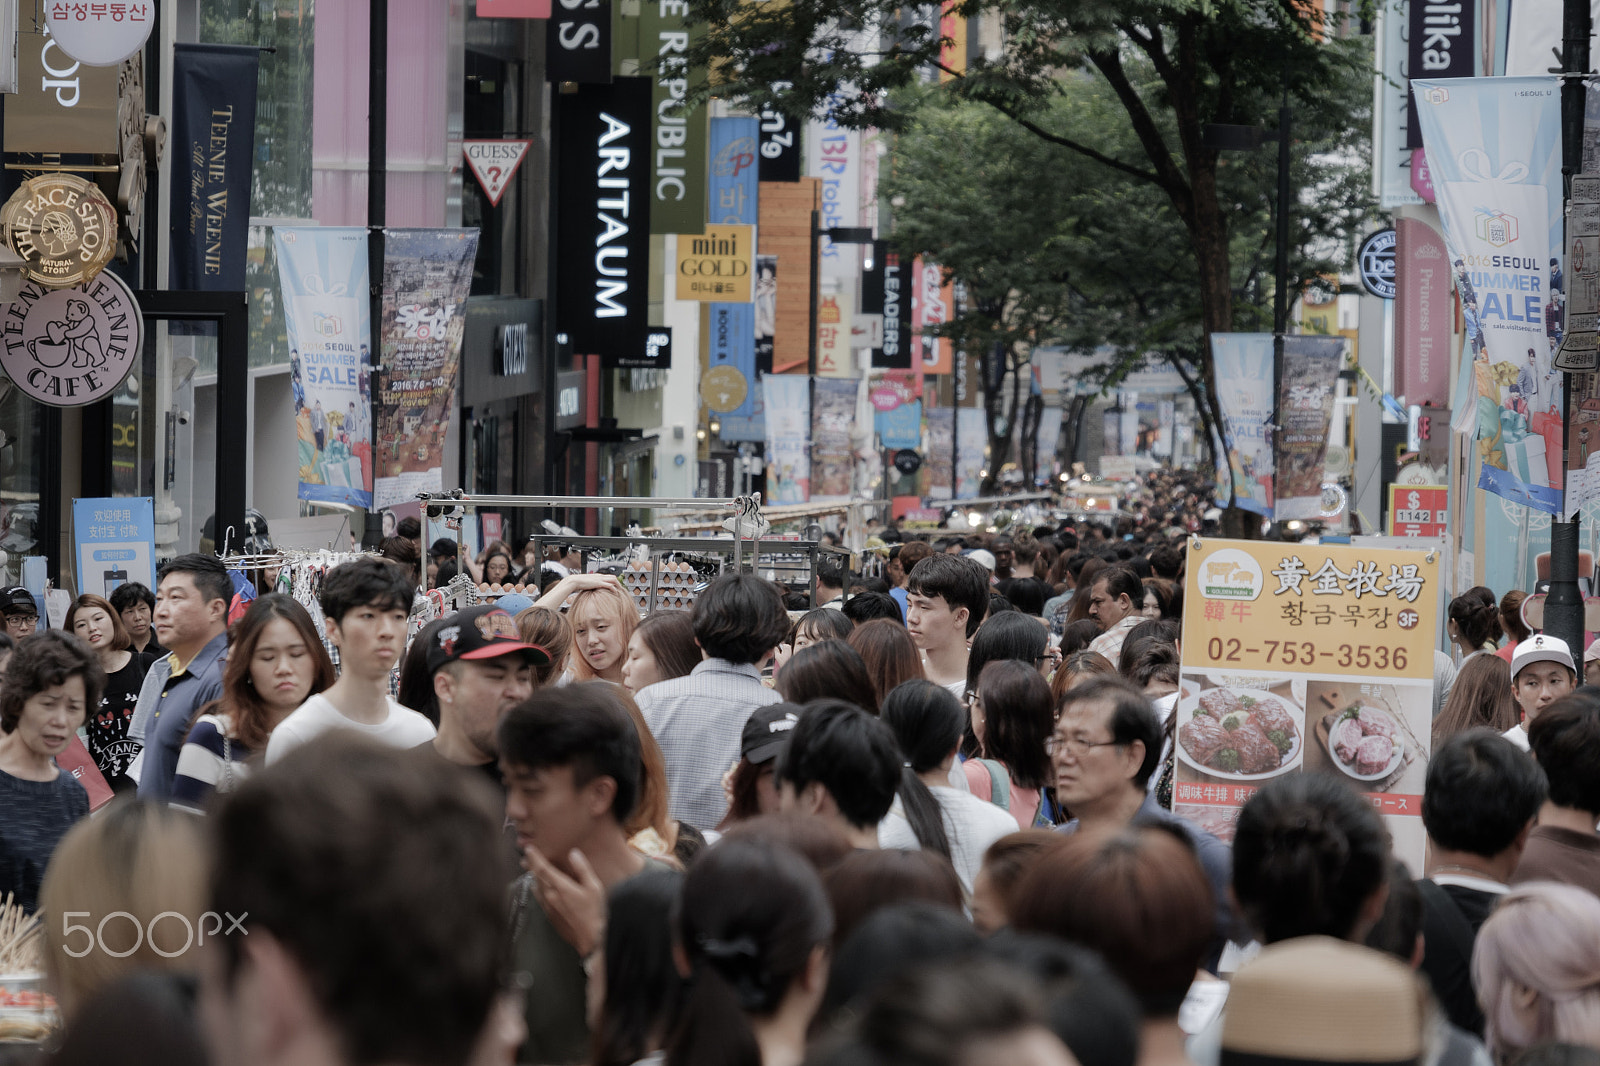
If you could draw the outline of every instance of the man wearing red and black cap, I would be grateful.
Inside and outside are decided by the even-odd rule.
[[[478,769],[500,787],[495,736],[501,717],[533,692],[533,667],[548,664],[550,657],[545,648],[522,641],[511,614],[496,606],[476,606],[452,615],[436,628],[429,639],[427,662],[439,708],[438,736],[418,748],[459,766]]]

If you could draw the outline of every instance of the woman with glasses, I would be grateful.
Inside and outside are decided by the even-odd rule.
[[[1060,811],[1048,790],[1050,767],[1046,744],[1053,726],[1052,701],[1049,686],[1031,662],[1004,659],[984,666],[968,706],[980,756],[962,763],[970,792],[1008,811],[1021,829],[1052,826],[1060,820]]]

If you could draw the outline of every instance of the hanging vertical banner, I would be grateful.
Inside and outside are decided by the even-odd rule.
[[[812,415],[811,500],[821,502],[849,498],[853,486],[854,457],[851,445],[851,428],[855,422],[857,382],[819,377],[814,380],[814,397]]]
[[[1063,411],[1060,407],[1048,406],[1041,411],[1036,440],[1036,476],[1040,478],[1051,477],[1055,472],[1056,453],[1059,445]],[[1170,457],[1170,437],[1164,433],[1160,439],[1167,440],[1166,455]],[[1158,455],[1162,453],[1153,445],[1151,454]],[[1171,404],[1164,404],[1163,407],[1171,408]]]
[[[443,446],[454,403],[464,325],[461,309],[470,289],[479,235],[478,229],[394,229],[385,231],[383,295],[374,443],[376,454],[375,507],[383,508],[415,499],[418,493],[443,491]],[[346,415],[358,438],[366,417],[351,404]]]
[[[980,496],[988,442],[985,412],[978,408],[956,408],[957,460],[955,466],[955,497],[960,500]]]
[[[1444,238],[1432,224],[1409,211],[1396,217],[1396,325],[1395,394],[1404,397],[1407,403],[1443,407],[1449,403],[1452,318],[1451,276]]]
[[[767,479],[770,501],[775,504],[809,503],[811,470],[810,436],[811,432],[810,377],[802,375],[769,374],[763,377],[767,454]]]
[[[774,255],[757,255],[756,260],[756,278],[754,288],[754,315],[755,367],[761,373],[771,373],[776,330],[778,285],[777,278],[778,257]]]
[[[298,444],[299,499],[341,503],[370,511],[372,499],[370,412],[370,294],[366,229],[358,227],[275,228],[274,237],[290,359]]]
[[[851,336],[854,313],[852,294],[847,292],[820,295],[818,310],[817,368],[819,376],[855,379],[859,378],[851,343]]]
[[[1411,78],[1433,80],[1471,78],[1477,73],[1474,51],[1476,4],[1452,0],[1409,0],[1408,71]],[[1407,148],[1416,149],[1424,147],[1423,131],[1416,121],[1417,100],[1413,97],[1410,102],[1407,129]]]
[[[953,287],[943,282],[941,267],[918,258],[913,265],[914,293],[912,310],[919,369],[926,374],[949,374],[953,368],[953,346],[951,340],[939,337],[936,331],[938,326],[950,321],[953,302]]]
[[[708,222],[714,225],[729,224],[755,225],[758,220],[758,141],[759,135],[758,120],[746,117],[712,118],[710,134]]]
[[[1412,81],[1465,324],[1476,403],[1476,437],[1481,463],[1479,486],[1522,505],[1554,515],[1561,510],[1562,381],[1553,364],[1554,332],[1560,328],[1555,278],[1563,230],[1562,146],[1558,79],[1551,76]]]
[[[557,250],[562,269],[556,273],[556,330],[569,334],[574,353],[610,356],[637,351],[648,328],[650,199],[646,194],[651,154],[650,79],[627,77],[606,85],[585,85],[576,92],[553,95],[554,106],[560,109],[557,160],[561,208],[557,216]]]
[[[909,264],[884,241],[876,241],[873,246],[875,269],[863,278],[864,297],[869,300],[876,299],[876,310],[869,301],[865,314],[881,313],[883,317],[883,346],[873,349],[872,368],[912,370],[913,296]],[[876,279],[872,288],[867,287],[868,279]]]
[[[821,199],[820,228],[858,227],[860,215],[860,131],[840,127],[830,118],[810,122],[807,132],[806,145],[808,159],[807,174],[821,180]],[[858,265],[856,245],[836,245],[825,235],[820,238],[818,259],[823,277],[853,277]]]
[[[760,122],[760,146],[759,181],[798,182],[801,176],[801,145],[798,125],[778,111],[763,111]]]
[[[1320,516],[1328,433],[1334,410],[1334,389],[1343,360],[1346,340],[1338,336],[1294,335],[1284,338],[1283,378],[1278,385],[1279,431],[1276,435],[1274,454],[1274,516],[1278,519],[1315,519]]]
[[[706,32],[704,23],[692,27],[686,24],[693,0],[644,0],[639,10],[638,34],[641,63],[660,59],[652,75],[652,136],[649,232],[654,233],[701,233],[707,220],[707,169],[708,110],[705,102],[688,109],[682,108],[690,85],[690,71],[682,56],[690,45]]]
[[[1273,514],[1273,454],[1267,428],[1273,412],[1273,336],[1269,334],[1211,334],[1218,401],[1224,421],[1224,452],[1231,478],[1233,504],[1268,518]],[[1220,499],[1226,499],[1229,494],[1224,487]]]
[[[953,453],[955,434],[955,408],[946,407],[934,408],[930,407],[926,414],[928,441],[926,461],[924,469],[927,473],[929,499],[948,500],[953,499],[954,491]]]
[[[710,409],[720,414],[749,414],[755,388],[753,305],[748,303],[712,303],[709,307],[709,365],[699,390]],[[728,427],[724,419],[723,439],[741,439],[727,437]]]
[[[562,2],[546,27],[546,80],[555,83],[567,82],[605,84],[612,81],[612,17],[610,0],[583,0],[582,4]]]
[[[920,449],[922,445],[922,402],[919,400],[897,406],[893,410],[875,412],[875,430],[879,435],[881,447],[888,449]]]
[[[1377,113],[1373,125],[1373,185],[1381,206],[1385,209],[1423,202],[1411,185],[1413,150],[1409,147],[1408,130],[1415,122],[1408,86],[1407,12],[1404,0],[1388,0],[1378,9],[1379,47],[1375,102]]]
[[[171,215],[173,229],[169,265],[169,287],[175,290],[244,291],[245,267],[251,200],[259,49],[245,46],[177,43],[173,55],[173,91]]]
[[[1420,870],[1426,843],[1421,814],[1430,749],[1439,553],[1339,545],[1283,544],[1206,538],[1191,541],[1187,555],[1173,810],[1230,843],[1239,809],[1266,780],[1297,773],[1328,774],[1356,790],[1384,817],[1395,855]]]

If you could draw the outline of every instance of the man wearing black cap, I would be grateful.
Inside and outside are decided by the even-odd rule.
[[[743,727],[741,738],[741,759],[755,767],[754,810],[734,810],[735,815],[747,817],[778,812],[780,800],[775,775],[777,756],[782,752],[799,720],[799,708],[796,704],[780,703],[757,708]],[[739,808],[741,796],[735,795],[734,807]]]
[[[550,658],[545,648],[521,641],[513,616],[498,606],[470,607],[449,618],[432,634],[427,651],[427,662],[439,708],[438,736],[415,749],[460,766],[477,769],[498,786],[502,784],[497,764],[496,731],[504,715],[533,692],[532,667],[548,665]]]
[[[0,614],[3,614],[6,633],[16,641],[31,635],[36,631],[39,617],[37,602],[29,591],[24,587],[19,585],[0,590]]]

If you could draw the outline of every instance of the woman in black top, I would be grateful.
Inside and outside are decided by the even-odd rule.
[[[105,687],[96,707],[91,710],[86,722],[87,748],[108,784],[117,792],[135,790],[136,782],[126,774],[139,749],[138,742],[128,738],[128,730],[151,657],[131,650],[131,641],[118,613],[103,597],[86,593],[76,599],[66,618],[66,630],[85,642],[97,655],[106,677]]]

